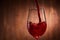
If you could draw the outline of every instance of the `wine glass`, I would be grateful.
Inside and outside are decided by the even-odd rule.
[[[38,38],[42,36],[45,32],[47,27],[46,18],[45,12],[44,8],[40,8],[39,10],[39,14],[38,15],[37,8],[30,8],[28,12],[28,13],[27,26],[28,32],[37,40],[38,40]]]

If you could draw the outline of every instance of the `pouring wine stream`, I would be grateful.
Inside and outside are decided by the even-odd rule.
[[[40,24],[41,21],[40,14],[39,10],[40,12],[38,2],[37,0],[34,0],[36,4],[38,14],[39,22]]]

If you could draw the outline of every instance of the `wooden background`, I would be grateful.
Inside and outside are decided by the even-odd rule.
[[[33,6],[34,4],[33,0],[4,0],[6,1],[1,1],[0,12],[1,16],[0,14],[0,40],[34,40],[34,38],[28,33],[27,28],[27,23],[28,9],[31,7],[32,8],[36,6]],[[45,9],[47,21],[47,29],[44,35],[39,38],[41,40],[60,40],[60,7],[59,9],[60,5],[58,4],[60,4],[58,0],[38,0],[39,2],[39,6],[43,6]],[[43,2],[43,3],[42,4],[42,2]],[[42,5],[43,4],[45,5]]]

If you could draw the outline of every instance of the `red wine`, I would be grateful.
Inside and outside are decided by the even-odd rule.
[[[30,22],[29,25],[29,29],[28,27],[29,32],[33,37],[38,38],[38,37],[43,35],[45,31],[47,26],[46,23],[46,22],[34,23]]]

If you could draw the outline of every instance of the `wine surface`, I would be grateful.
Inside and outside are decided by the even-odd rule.
[[[28,27],[29,32],[33,37],[38,38],[38,37],[43,35],[46,30],[47,24],[46,26],[46,22],[34,23],[30,22],[29,25],[29,29]]]

